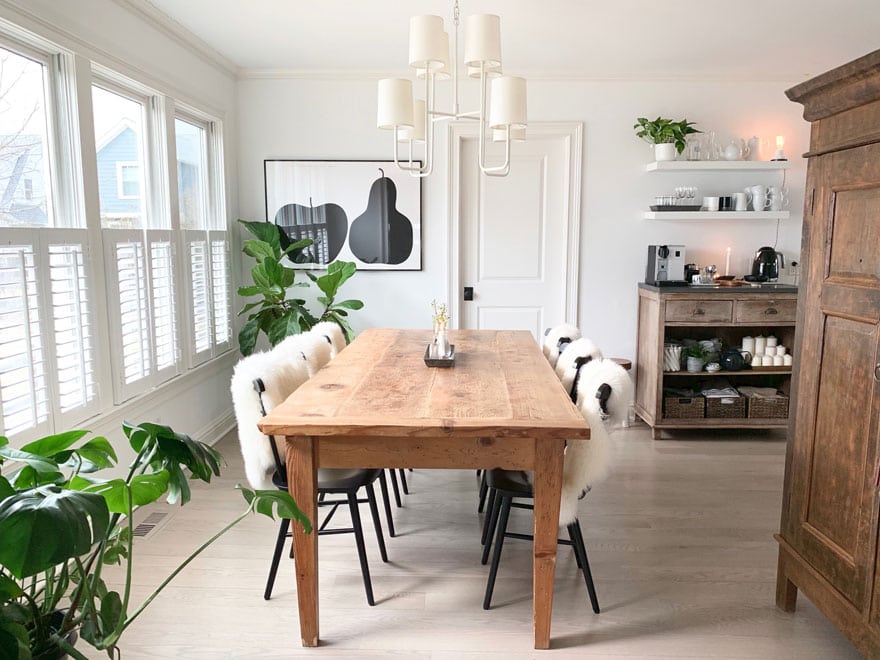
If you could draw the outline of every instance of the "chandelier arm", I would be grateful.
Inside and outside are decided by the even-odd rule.
[[[480,112],[479,146],[478,150],[480,171],[487,175],[503,176],[509,171],[510,157],[510,135],[509,126],[505,127],[506,134],[505,145],[505,162],[499,166],[488,167],[486,163],[486,136],[487,120],[485,119],[487,108],[486,98],[487,94],[487,78],[486,64],[481,62],[481,89]]]

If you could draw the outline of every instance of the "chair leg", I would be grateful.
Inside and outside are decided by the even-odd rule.
[[[486,610],[490,609],[491,600],[497,575],[504,538],[507,528],[512,498],[508,496],[500,495],[500,501],[496,502],[496,506],[500,508],[500,517],[495,544],[495,548],[491,565],[484,598],[483,609]]]
[[[388,469],[394,494],[395,502],[397,507],[401,509],[402,505],[398,482],[395,469]]]
[[[398,469],[402,487],[404,494],[409,494],[408,485],[404,469]]]
[[[388,525],[389,533],[390,537],[394,538],[396,534],[393,521],[390,503],[389,495],[385,470],[381,470],[379,478],[381,492],[382,494],[384,508]]]
[[[361,569],[368,604],[371,606],[375,605],[366,553],[361,521],[358,507],[357,496],[355,492],[348,492],[348,499],[352,522]]]
[[[478,513],[483,513],[488,491],[488,486],[486,472],[482,472],[481,479],[479,489],[479,496]]]
[[[385,543],[378,511],[378,507],[373,486],[371,483],[365,486],[369,505],[379,546],[381,558],[387,564],[388,560]]]
[[[576,553],[579,557],[579,562],[582,567],[584,578],[588,593],[594,613],[599,614],[600,609],[583,539],[581,527],[578,520],[568,526],[568,532]]]
[[[489,551],[498,521],[499,505],[498,497],[496,492],[493,488],[489,493],[487,513],[484,522],[484,526],[482,531],[481,542],[484,548],[481,563],[485,565],[487,563]]]
[[[270,600],[280,560],[290,523],[290,519],[286,518],[282,518],[274,550],[267,582],[264,593],[264,600]]]

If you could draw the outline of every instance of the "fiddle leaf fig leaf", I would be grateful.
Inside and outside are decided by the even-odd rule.
[[[243,356],[247,356],[253,353],[257,340],[260,328],[260,320],[258,316],[254,316],[244,324],[239,334],[239,349]]]

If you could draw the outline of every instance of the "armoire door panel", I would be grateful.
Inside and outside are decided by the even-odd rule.
[[[880,252],[876,249],[880,241],[880,187],[865,187],[864,188],[835,190],[832,203],[832,212],[833,220],[829,263],[828,268],[828,277],[849,278],[877,286],[880,282]]]

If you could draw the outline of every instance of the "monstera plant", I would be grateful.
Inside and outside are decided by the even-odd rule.
[[[272,347],[288,336],[306,331],[321,321],[332,321],[341,326],[349,339],[354,335],[347,318],[349,311],[362,309],[364,303],[359,300],[336,300],[339,289],[357,271],[354,262],[336,261],[329,264],[325,274],[318,276],[308,271],[299,271],[284,264],[283,259],[288,258],[296,264],[299,254],[314,243],[310,238],[291,243],[285,232],[275,224],[266,222],[238,221],[255,237],[244,242],[243,252],[257,261],[251,269],[252,284],[238,288],[238,295],[245,297],[258,297],[258,300],[246,303],[238,315],[247,315],[247,320],[239,334],[239,347],[242,355],[250,355],[254,351],[260,332],[265,334]],[[321,291],[316,299],[321,308],[315,314],[309,309],[306,299],[290,295],[290,291],[297,287],[310,287],[313,283]],[[296,272],[305,272],[308,280],[296,281]]]
[[[65,654],[78,660],[89,660],[76,646],[78,639],[111,656],[118,655],[121,635],[168,583],[203,550],[254,511],[298,520],[310,532],[309,522],[288,493],[279,490],[251,491],[238,485],[247,503],[245,511],[204,543],[163,580],[143,603],[133,608],[130,599],[135,551],[131,527],[134,510],[165,497],[169,503],[187,504],[191,496],[188,480],[197,479],[208,482],[220,472],[221,456],[210,447],[160,424],[123,425],[124,433],[136,455],[125,477],[103,478],[101,472],[113,468],[117,459],[112,444],[103,436],[84,440],[89,432],[79,430],[48,436],[14,450],[5,437],[0,437],[0,467],[12,461],[18,468],[0,479],[0,660],[56,659]],[[125,570],[117,591],[104,577],[104,566],[123,563]]]

